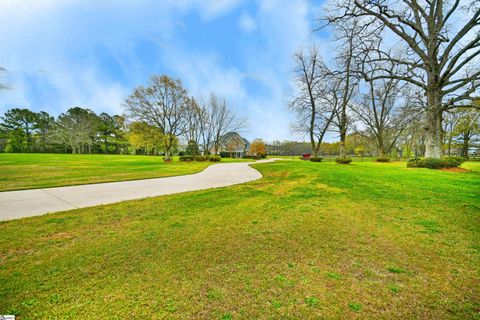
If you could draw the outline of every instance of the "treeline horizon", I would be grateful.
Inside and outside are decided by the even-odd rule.
[[[221,136],[230,131],[237,131],[245,126],[245,120],[236,116],[225,99],[211,93],[207,98],[190,96],[180,80],[171,78],[166,75],[153,75],[148,84],[136,87],[122,105],[125,113],[111,115],[105,112],[98,114],[89,108],[73,107],[55,117],[44,111],[35,112],[27,108],[13,108],[7,111],[0,118],[0,152],[27,153],[31,152],[54,153],[84,153],[164,155],[167,161],[173,153],[177,153],[180,145],[188,145],[187,149],[193,153],[218,154]]]

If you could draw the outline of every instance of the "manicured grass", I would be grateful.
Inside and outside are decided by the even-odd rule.
[[[232,187],[153,198],[0,223],[0,314],[16,313],[23,319],[95,319],[118,318],[161,319],[374,319],[475,319],[480,313],[480,174],[478,162],[464,165],[477,170],[466,173],[406,168],[404,163],[355,163],[347,165],[301,161],[282,161],[255,165],[264,175],[264,179]]]
[[[198,172],[212,164],[211,162],[180,162],[177,157],[170,163],[164,162],[160,156],[105,155],[61,154],[12,154],[0,153],[0,191],[50,187],[72,185],[151,178],[190,174]],[[224,158],[221,162],[242,161],[244,160]]]

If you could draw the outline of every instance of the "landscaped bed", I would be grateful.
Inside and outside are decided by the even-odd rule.
[[[297,160],[253,165],[265,176],[261,180],[233,187],[139,200],[8,222],[0,223],[0,314],[16,313],[19,319],[77,318],[83,319],[131,318],[154,319],[316,319],[322,318],[445,319],[467,319],[477,317],[480,311],[480,246],[480,163],[467,162],[461,165],[471,171],[461,172],[406,168],[405,163],[353,162],[347,166],[329,162],[316,163]]]

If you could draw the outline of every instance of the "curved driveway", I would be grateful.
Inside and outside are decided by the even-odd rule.
[[[249,164],[271,162],[275,159],[268,159],[254,162],[224,163],[213,164],[197,174],[161,178],[94,184],[15,191],[0,192],[0,220],[9,220],[55,212],[68,210],[135,199],[199,190],[235,185],[259,179],[263,176],[256,170],[249,166]]]

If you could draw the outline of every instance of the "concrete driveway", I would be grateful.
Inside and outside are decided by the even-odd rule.
[[[8,220],[40,215],[49,213],[93,206],[149,197],[228,186],[239,184],[259,179],[263,176],[248,164],[272,162],[276,159],[267,159],[254,162],[224,163],[214,164],[196,174],[172,177],[106,183],[50,188],[15,191],[0,192],[0,220]]]

